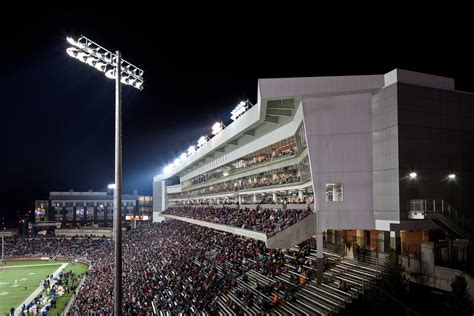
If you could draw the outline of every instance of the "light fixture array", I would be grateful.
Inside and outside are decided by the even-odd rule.
[[[71,37],[67,37],[67,42],[73,46],[68,48],[66,50],[68,55],[104,73],[107,78],[114,79],[116,78],[117,56],[112,52],[108,50],[84,36],[81,36],[77,41]],[[120,66],[121,72],[121,83],[131,86],[139,90],[143,90],[143,82],[144,84],[143,75],[144,71],[121,58]]]

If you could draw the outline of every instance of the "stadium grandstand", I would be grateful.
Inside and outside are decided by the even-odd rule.
[[[474,94],[455,90],[454,79],[398,69],[385,74],[353,76],[263,79],[258,80],[257,102],[242,101],[232,112],[230,123],[216,122],[209,134],[203,136],[163,169],[153,180],[154,221],[178,220],[261,241],[270,249],[290,249],[300,243],[315,240],[315,257],[318,284],[322,283],[325,250],[345,257],[364,256],[382,261],[391,247],[409,262],[419,262],[418,272],[424,260],[431,266],[465,267],[472,258],[472,197],[474,173],[471,162],[474,155]],[[438,276],[434,271],[431,276],[435,281]]]
[[[229,123],[216,122],[209,134],[203,136],[153,178],[153,221],[142,221],[123,232],[123,315],[327,315],[352,311],[367,293],[376,293],[377,314],[418,315],[379,286],[388,254],[398,253],[410,281],[449,291],[453,278],[463,274],[474,298],[474,278],[464,273],[472,265],[472,223],[469,216],[473,202],[473,167],[469,164],[474,156],[474,94],[454,90],[454,79],[396,69],[386,74],[357,76],[266,79],[258,80],[257,102],[243,101],[232,111]],[[10,234],[3,237],[4,260],[0,270],[0,314],[14,308],[16,314],[56,314],[57,290],[74,291],[60,312],[69,315],[112,315],[114,291],[114,242],[106,236],[78,235],[72,228],[70,234],[28,237]],[[80,261],[88,270],[68,274],[68,265]],[[42,287],[37,289],[36,271],[48,271]]]
[[[316,253],[310,243],[303,243],[289,249],[268,249],[263,242],[176,220],[159,223],[145,223],[124,234],[124,315],[260,315],[264,314],[281,315],[305,314],[310,315],[325,315],[337,312],[353,301],[380,273],[380,267],[374,263],[361,264],[330,252],[325,252],[325,282],[321,284],[316,283]],[[9,258],[17,258],[12,264],[8,262],[0,271],[16,269],[11,281],[24,293],[22,289],[28,278],[18,279],[22,269],[18,265],[18,258],[51,258],[73,261],[80,259],[90,265],[78,287],[74,288],[77,294],[64,312],[71,315],[111,315],[113,311],[113,241],[106,238],[35,238],[27,239],[16,236],[7,238],[5,250]],[[41,298],[21,305],[17,309],[17,313],[32,311],[47,313],[53,308],[49,296],[45,295]],[[56,260],[51,260],[40,266],[55,264]],[[32,272],[24,276],[32,277]],[[60,263],[52,268],[58,269]]]

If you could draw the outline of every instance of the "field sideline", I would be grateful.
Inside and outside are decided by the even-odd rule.
[[[63,261],[26,260],[16,261],[5,261],[7,265],[0,265],[0,315],[4,315],[9,312],[11,307],[17,308],[20,304],[40,286],[40,281],[56,271],[63,264],[69,262]],[[65,271],[76,270],[78,265],[74,266],[74,265],[69,264],[65,267]],[[86,267],[81,264],[82,270],[85,271]]]

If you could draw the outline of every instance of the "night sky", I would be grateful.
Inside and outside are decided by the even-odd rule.
[[[85,190],[103,190],[114,180],[114,82],[92,68],[69,57],[65,52],[67,35],[77,38],[81,33],[110,50],[120,49],[125,59],[145,70],[145,89],[141,92],[128,86],[123,87],[123,162],[124,192],[136,189],[143,194],[151,194],[153,176],[205,133],[210,133],[210,126],[217,120],[229,121],[230,112],[237,103],[248,98],[253,104],[257,100],[257,78],[379,74],[398,68],[455,77],[457,90],[474,91],[474,53],[465,37],[470,35],[468,26],[454,25],[452,30],[414,21],[415,17],[405,16],[398,21],[383,18],[364,27],[358,20],[341,22],[341,15],[321,23],[322,13],[313,16],[304,10],[251,14],[254,8],[236,10],[229,7],[224,13],[197,14],[191,7],[184,14],[177,5],[175,9],[163,8],[133,13],[124,6],[119,13],[98,9],[76,9],[72,10],[40,8],[31,13],[3,10],[1,26],[0,108],[2,143],[0,159],[0,216],[4,216],[9,226],[17,223],[17,214],[33,209],[34,199],[47,199],[50,191]],[[409,21],[416,22],[413,27],[399,27]]]

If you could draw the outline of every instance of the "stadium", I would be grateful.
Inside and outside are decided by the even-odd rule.
[[[418,314],[379,287],[385,263],[393,252],[398,256],[410,281],[447,291],[452,280],[473,265],[469,210],[473,202],[473,168],[467,163],[474,158],[474,94],[455,90],[454,79],[404,70],[396,69],[385,74],[353,76],[259,79],[256,104],[244,100],[232,111],[230,123],[216,122],[209,133],[187,149],[153,178],[153,222],[139,222],[139,227],[123,232],[123,311],[125,315],[323,315],[351,313],[358,304],[372,300],[379,309],[374,313]],[[15,308],[15,314],[56,312],[53,290],[73,291],[65,298],[61,312],[73,315],[111,315],[113,310],[114,243],[109,237],[84,235],[68,237],[30,237],[12,236],[4,238],[5,263],[0,269],[0,316]],[[473,290],[474,278],[464,275]]]
[[[163,173],[154,178],[154,221],[174,218],[264,241],[272,248],[286,248],[316,235],[318,248],[322,250],[323,240],[338,249],[342,240],[355,241],[359,246],[384,252],[390,247],[413,254],[421,255],[421,241],[435,240],[429,231],[441,228],[454,238],[463,238],[467,236],[463,228],[463,216],[473,202],[472,167],[466,163],[473,157],[472,140],[472,94],[454,90],[454,79],[396,69],[384,75],[279,79],[263,79],[258,81],[258,102],[252,106],[242,102],[234,111],[232,124],[224,128],[221,122],[213,126],[213,137],[202,136],[198,142],[165,168]],[[222,208],[222,204],[234,204],[251,209],[256,202],[263,209],[302,209],[301,204],[310,206],[313,212],[294,228],[283,229],[272,227],[259,227],[258,232],[241,229],[241,221],[228,219],[227,211],[221,214],[209,210],[206,221],[195,222],[202,216],[186,209],[199,208]],[[207,222],[228,223],[235,225],[210,226]],[[447,215],[434,219],[432,213]]]

